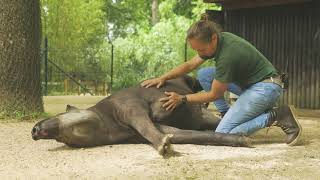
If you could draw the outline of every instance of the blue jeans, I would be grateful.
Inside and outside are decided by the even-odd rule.
[[[238,100],[234,104],[230,109],[228,104],[223,97],[213,102],[217,108],[219,112],[227,112],[221,121],[216,129],[216,132],[225,133],[240,134],[249,135],[262,128],[266,127],[267,125],[270,114],[266,111],[272,108],[275,104],[279,98],[282,93],[282,89],[278,84],[270,83],[259,82],[252,85],[247,89],[242,89],[235,84],[231,83],[228,86],[228,91],[229,91],[239,96]],[[209,67],[211,68],[203,68],[198,71],[198,79],[201,85],[205,91],[210,91],[212,82],[214,79],[215,72],[215,68]]]

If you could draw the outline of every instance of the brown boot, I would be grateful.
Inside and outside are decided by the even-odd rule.
[[[284,105],[276,109],[274,109],[270,111],[271,115],[269,120],[268,127],[272,126],[276,126],[281,127],[281,128],[287,135],[286,143],[291,146],[295,145],[298,141],[302,131],[302,128],[299,122],[295,116],[293,111],[293,107],[286,105]]]

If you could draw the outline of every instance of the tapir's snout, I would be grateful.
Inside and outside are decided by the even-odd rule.
[[[48,132],[44,130],[41,130],[39,126],[35,126],[35,128],[34,126],[31,132],[33,141],[34,140],[44,139],[47,138],[48,134]]]
[[[49,135],[48,131],[44,130],[45,129],[40,129],[40,127],[39,126],[35,126],[32,130],[31,135],[32,133],[32,138],[33,140],[46,139],[51,138],[47,135]]]
[[[40,138],[38,136],[40,128],[38,126],[34,126],[36,127],[33,127],[32,131],[31,132],[33,141],[34,140],[39,140]]]
[[[52,119],[46,119],[39,122],[32,128],[31,132],[32,138],[33,140],[46,139],[53,139],[58,133],[58,119],[54,118],[50,118]]]

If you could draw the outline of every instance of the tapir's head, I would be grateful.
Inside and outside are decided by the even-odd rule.
[[[88,143],[86,142],[91,142],[95,137],[95,133],[99,128],[101,122],[98,114],[93,111],[89,110],[84,110],[78,109],[67,104],[67,112],[59,114],[51,118],[45,119],[38,122],[33,128],[31,132],[33,140],[46,139],[55,139],[60,142],[66,143],[66,144],[75,146]]]

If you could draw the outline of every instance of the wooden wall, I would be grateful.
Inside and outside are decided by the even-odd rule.
[[[288,66],[288,70],[290,81],[289,89],[281,98],[280,102],[294,105],[299,108],[303,108],[320,109],[320,3],[313,0],[313,2],[265,7],[231,10],[226,10],[224,13],[225,30],[236,34],[246,39],[257,47],[275,66],[280,71],[286,71],[286,66]]]

